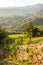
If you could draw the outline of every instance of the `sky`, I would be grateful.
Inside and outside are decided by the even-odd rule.
[[[0,7],[20,7],[28,5],[32,5],[36,4],[41,3],[43,4],[43,0],[0,0]]]

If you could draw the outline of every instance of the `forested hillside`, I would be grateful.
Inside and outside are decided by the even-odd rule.
[[[43,4],[35,4],[37,5],[33,5],[21,7],[15,7],[11,8],[13,7],[5,8],[0,8],[0,26],[4,27],[7,31],[13,31],[11,32],[16,31],[16,33],[19,29],[20,32],[25,30],[27,24],[31,21],[32,21],[32,23],[36,26],[42,26],[43,24]]]
[[[0,17],[0,26],[1,26],[8,30],[24,30],[27,24],[31,21],[32,21],[32,23],[36,26],[42,26],[43,24],[43,15],[39,16],[35,15],[31,14],[33,15],[27,15],[21,16],[17,16],[5,17]]]

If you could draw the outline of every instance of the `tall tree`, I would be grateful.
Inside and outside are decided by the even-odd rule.
[[[29,22],[29,23],[26,28],[27,34],[29,37],[31,43],[31,41],[32,34],[34,27],[33,25],[32,22]]]

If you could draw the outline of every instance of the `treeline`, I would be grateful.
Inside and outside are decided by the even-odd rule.
[[[35,37],[42,37],[43,35],[43,30],[39,30],[39,28],[35,27],[32,33],[33,33],[32,36]]]
[[[39,27],[33,25],[34,29],[32,31],[32,37],[42,37],[43,35],[43,26],[39,26]],[[17,31],[13,32],[15,31],[7,32],[8,35],[17,34],[26,34],[27,31],[25,30],[19,30]],[[29,35],[29,30],[28,33]]]
[[[30,23],[26,26],[26,30],[25,28],[27,34],[29,35],[27,36],[36,37],[42,37],[43,35],[43,26],[34,26],[32,22],[28,22]]]

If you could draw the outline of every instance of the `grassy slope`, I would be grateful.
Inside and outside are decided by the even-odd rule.
[[[19,56],[21,54],[24,55],[26,51],[28,54],[31,52],[31,49],[32,47],[31,47],[31,44],[29,45],[30,46],[30,52],[27,52],[27,49],[25,49],[26,46],[27,46],[28,43],[29,43],[29,38],[28,37],[27,38],[25,34],[15,34],[15,35],[9,35],[9,37],[14,39],[15,38],[23,37],[23,45],[20,45],[20,47],[18,52],[18,49],[17,49],[17,54]],[[32,52],[35,52],[35,54],[32,55],[36,58],[37,57],[39,58],[38,56],[35,57],[35,54],[36,54],[35,49],[37,50],[38,47],[40,47],[40,42],[43,43],[43,37],[36,37],[36,38],[32,38],[32,42],[31,42],[33,44],[34,43],[35,44],[34,47],[33,47],[34,51],[32,50]],[[18,65],[31,65],[29,61],[24,62],[24,60],[21,60],[21,61],[20,60],[17,60],[14,57],[12,61],[10,61],[10,63],[16,63],[17,64],[18,63]],[[9,46],[12,48],[14,47],[14,44],[12,44]],[[39,56],[40,56],[40,53],[42,53],[43,50],[41,52],[39,48]],[[24,51],[23,48],[20,50],[21,46],[23,47],[24,46]],[[35,43],[39,43],[39,45]],[[31,55],[29,60],[31,59]],[[29,47],[27,47],[28,49]],[[40,62],[37,60],[38,62]],[[37,47],[37,48],[34,48]],[[41,48],[43,49],[42,47]],[[27,55],[25,56],[26,57]],[[18,46],[19,47],[19,45]],[[13,50],[15,50],[13,49]],[[20,51],[20,53],[19,52]],[[21,53],[21,52],[23,52]],[[42,57],[42,55],[41,56]],[[36,61],[35,59],[34,59]],[[31,62],[31,63],[33,63]],[[17,40],[16,40],[17,41]],[[26,45],[25,44],[26,44]],[[43,44],[42,44],[43,45]],[[22,51],[21,50],[22,50]],[[37,51],[38,52],[38,51]],[[13,52],[14,53],[14,52]],[[24,54],[23,54],[24,53]],[[20,57],[21,57],[21,56]],[[9,59],[8,59],[9,60]],[[42,61],[42,60],[41,60]],[[37,65],[37,64],[36,65]]]
[[[23,37],[27,35],[26,34],[13,34],[8,36],[11,38]]]
[[[14,39],[15,38],[23,37],[23,41],[24,39],[23,43],[27,44],[29,41],[29,39],[26,34],[12,34],[14,35],[9,35],[9,37]],[[36,43],[43,42],[43,37],[36,37],[31,39],[32,42],[30,42],[35,44]]]

